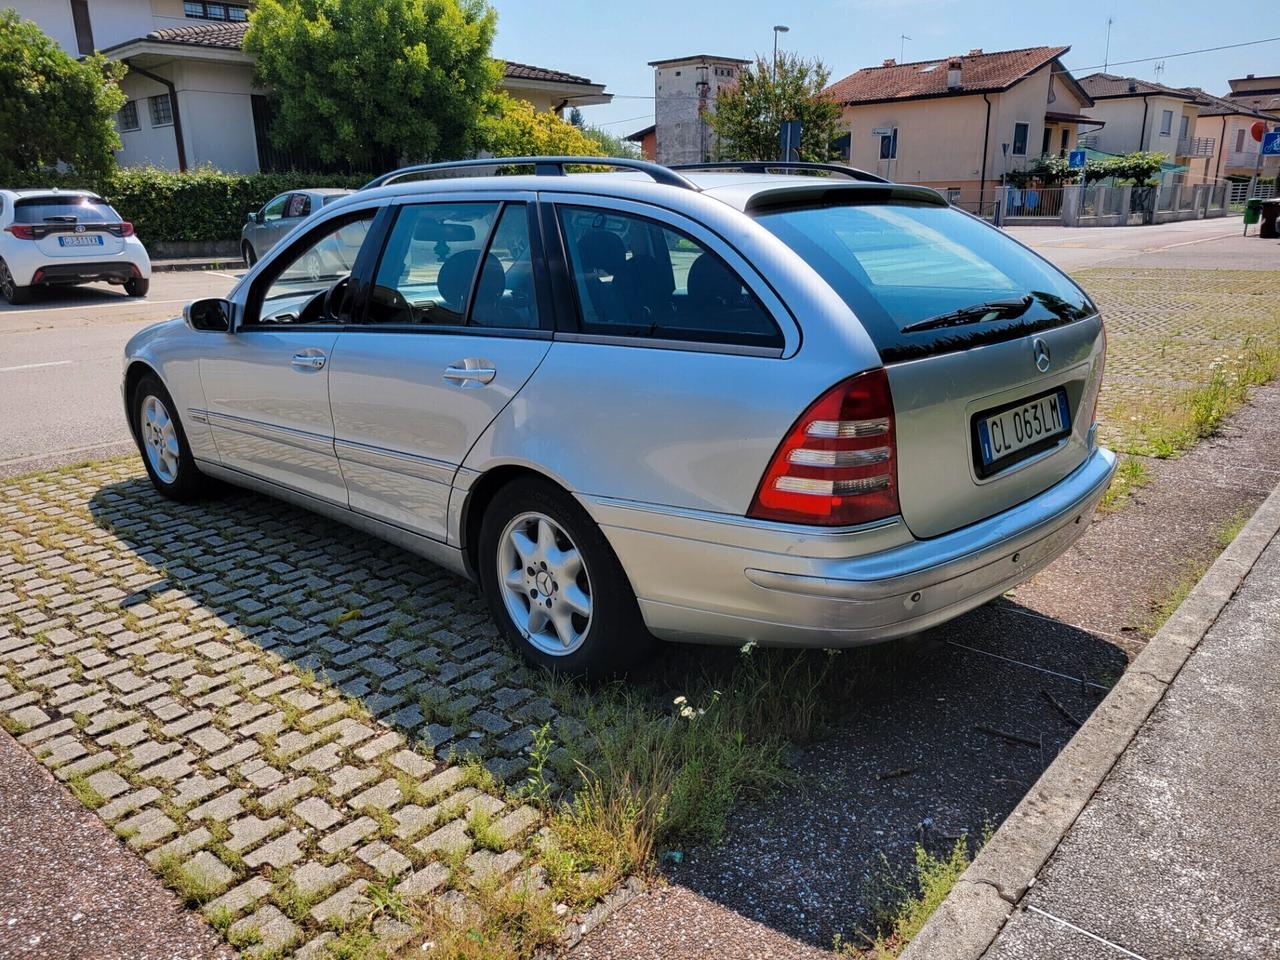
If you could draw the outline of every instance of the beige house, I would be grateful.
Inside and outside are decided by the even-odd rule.
[[[1198,122],[1201,111],[1200,93],[1195,90],[1170,87],[1147,81],[1104,73],[1097,73],[1081,78],[1080,83],[1094,101],[1094,106],[1087,111],[1090,116],[1105,121],[1105,127],[1088,137],[1088,145],[1106,153],[1121,154],[1142,151],[1163,153],[1171,161],[1187,168],[1186,180],[1191,183],[1215,179],[1212,160],[1219,141],[1212,135],[1203,135]]]
[[[1245,78],[1229,80],[1230,92],[1225,98],[1256,111],[1275,117],[1280,117],[1280,75],[1257,76],[1249,73]]]
[[[842,105],[844,120],[850,134],[849,161],[851,165],[906,182],[925,184],[948,192],[951,198],[975,199],[980,203],[993,198],[1004,171],[1023,168],[1040,154],[1064,155],[1074,148],[1079,124],[1098,124],[1083,113],[1093,102],[1059,60],[1070,47],[1039,47],[987,53],[977,48],[962,56],[904,64],[887,59],[881,66],[862,69],[831,85],[826,92]]]
[[[0,0],[37,24],[69,53],[85,54],[98,50],[131,68],[121,85],[129,100],[117,119],[123,146],[118,155],[122,165],[151,165],[179,171],[206,164],[228,172],[249,172],[308,167],[307,158],[278,152],[266,137],[271,114],[266,92],[253,84],[253,60],[242,48],[251,3],[214,0],[62,0]],[[502,89],[542,110],[561,111],[569,107],[610,102],[613,96],[587,78],[540,67],[506,61]]]
[[[1280,110],[1270,114],[1250,107],[1238,100],[1215,96],[1196,89],[1199,106],[1199,129],[1205,133],[1212,132],[1215,145],[1213,152],[1207,159],[1207,179],[1224,179],[1228,177],[1251,177],[1257,168],[1261,144],[1251,136],[1254,123],[1262,122],[1268,130],[1280,128]],[[1280,157],[1262,157],[1261,176],[1274,178],[1280,170]]]

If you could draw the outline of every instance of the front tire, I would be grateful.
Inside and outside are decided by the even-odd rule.
[[[256,263],[258,258],[252,245],[245,241],[242,245],[242,255],[246,268],[252,268]]]
[[[644,626],[632,588],[615,554],[596,524],[572,497],[546,480],[527,478],[513,481],[497,492],[485,512],[479,538],[478,565],[482,589],[502,633],[517,651],[533,665],[574,675],[608,676],[635,664],[649,652],[653,639]]]
[[[23,305],[31,301],[32,286],[21,286],[16,283],[6,263],[0,258],[0,293],[10,305]]]
[[[132,410],[134,431],[146,470],[153,485],[163,495],[176,501],[187,502],[196,499],[208,491],[208,480],[197,468],[171,396],[154,375],[146,374],[138,383],[133,393]]]
[[[131,278],[124,283],[125,292],[132,297],[146,297],[149,291],[149,279],[143,278]]]

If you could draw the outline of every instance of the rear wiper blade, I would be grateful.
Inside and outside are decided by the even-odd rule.
[[[74,223],[78,221],[77,217],[73,215],[55,215],[43,218],[44,222],[63,223]]]
[[[1020,298],[989,301],[965,307],[924,320],[912,323],[902,328],[903,333],[916,332],[963,325],[980,322],[987,319],[1009,319],[1018,317],[1028,309],[1035,300],[1030,294]]]

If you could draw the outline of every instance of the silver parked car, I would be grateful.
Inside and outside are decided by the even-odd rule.
[[[1114,455],[1096,445],[1094,419],[1106,342],[1097,308],[1073,281],[998,230],[952,207],[936,192],[837,167],[846,177],[750,164],[682,171],[636,161],[607,161],[624,173],[568,172],[566,157],[502,161],[535,175],[464,176],[477,161],[446,165],[447,180],[430,167],[397,172],[317,212],[222,298],[192,302],[182,318],[150,327],[128,342],[123,385],[127,413],[152,482],[163,494],[185,500],[213,477],[291,501],[375,534],[479,581],[504,635],[533,662],[572,671],[609,671],[636,659],[653,638],[838,648],[919,632],[994,598],[1046,566],[1083,533],[1114,471]],[[344,232],[361,238],[353,266],[315,276],[307,259]]]
[[[245,265],[251,267],[298,224],[325,206],[351,194],[352,190],[332,188],[318,188],[283,193],[264,204],[262,208],[247,212],[241,236],[240,249]],[[325,254],[340,254],[354,251],[316,251],[314,260]]]

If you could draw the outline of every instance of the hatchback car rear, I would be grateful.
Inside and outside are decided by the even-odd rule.
[[[122,218],[103,198],[88,192],[24,190],[0,192],[0,293],[11,303],[25,302],[33,289],[101,281],[123,286],[130,296],[143,296],[149,291],[150,261],[145,249],[136,236],[132,224]]]
[[[273,493],[373,531],[480,580],[501,631],[533,662],[573,670],[605,670],[636,658],[648,638],[844,647],[899,636],[932,626],[990,599],[1044,567],[1082,533],[1114,470],[1114,456],[1096,447],[1093,422],[1106,342],[1095,306],[1069,278],[997,230],[948,206],[935,191],[891,184],[744,172],[682,174],[630,160],[646,176],[564,175],[560,160],[528,162],[556,176],[466,178],[378,187],[352,195],[303,226],[246,277],[226,301],[193,305],[190,324],[152,328],[130,343],[125,396],[155,484],[170,495],[190,495],[195,475],[209,474]],[[307,259],[344,230],[359,251],[351,271],[314,276]]]

